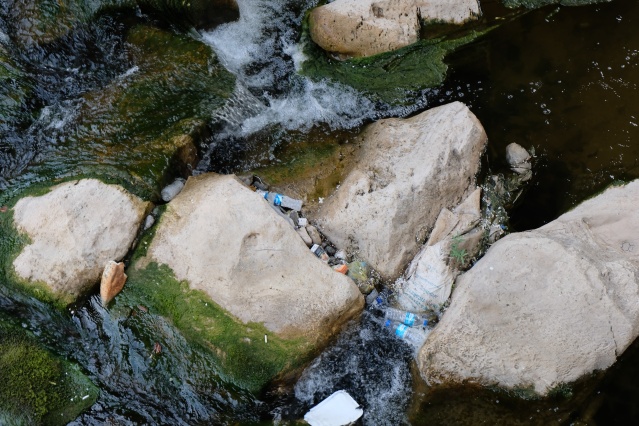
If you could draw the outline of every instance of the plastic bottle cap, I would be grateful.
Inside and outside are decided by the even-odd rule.
[[[391,321],[390,320],[386,320],[384,326],[387,327],[391,325]]]
[[[428,320],[424,320],[423,322],[423,326],[426,327],[428,324]]]

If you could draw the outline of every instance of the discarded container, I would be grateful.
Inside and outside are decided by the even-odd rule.
[[[404,341],[411,344],[416,348],[421,348],[425,341],[428,336],[429,332],[419,328],[413,328],[401,323],[394,322],[390,320],[386,320],[384,324],[384,328],[390,328],[395,335],[395,336]]]
[[[258,190],[257,192],[263,196],[269,203],[276,206],[280,206],[297,211],[300,211],[302,206],[302,200],[294,199],[284,195],[272,192],[262,191]]]
[[[347,274],[348,270],[348,266],[344,264],[340,264],[342,265],[335,265],[333,268],[334,270],[343,274]]]
[[[311,250],[316,256],[322,260],[322,261],[327,262],[329,261],[329,257],[322,247],[316,244],[314,244],[311,248]]]
[[[385,313],[385,319],[388,320],[399,322],[411,327],[415,326],[428,327],[433,325],[435,321],[431,318],[429,318],[425,315],[416,314],[414,313],[398,309],[391,307],[387,307]]]
[[[161,196],[163,201],[168,202],[174,198],[180,193],[183,188],[185,184],[185,179],[179,178],[172,183],[166,186],[161,192]]]
[[[377,309],[385,309],[388,305],[388,300],[390,296],[390,291],[386,288],[379,292],[375,289],[372,290],[370,294],[366,298],[366,303]]]
[[[352,279],[357,283],[363,283],[368,280],[369,268],[367,263],[362,261],[355,261],[348,264],[349,269],[348,276]]]
[[[304,420],[312,426],[344,426],[356,421],[363,415],[363,410],[355,400],[343,389],[334,393],[325,399],[304,415]]]

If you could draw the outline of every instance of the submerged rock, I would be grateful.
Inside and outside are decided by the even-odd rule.
[[[475,0],[438,0],[434,1],[410,0],[391,1],[387,0],[338,0],[312,10],[309,17],[310,34],[314,42],[327,51],[348,57],[369,56],[398,49],[419,41],[420,20],[460,24],[472,19],[480,14],[479,3]]]
[[[639,334],[639,214],[636,208],[639,198],[639,180],[620,187],[613,187],[539,229],[509,235],[492,246],[486,254],[473,268],[458,279],[450,306],[420,352],[418,361],[421,374],[429,383],[464,383],[473,382],[489,386],[496,385],[509,389],[529,389],[542,396],[562,384],[572,382],[592,372],[610,367]]]
[[[51,353],[36,343],[35,339],[24,330],[12,325],[0,318],[0,393],[0,425],[66,425],[96,402],[99,390],[77,367]]]
[[[432,228],[442,208],[455,206],[473,189],[475,176],[479,169],[480,159],[487,137],[481,124],[468,108],[459,101],[424,112],[410,119],[385,119],[371,125],[361,135],[362,148],[356,165],[333,195],[326,200],[317,214],[317,223],[325,235],[335,244],[367,261],[387,279],[397,278],[408,262],[418,251],[427,230]]]
[[[66,113],[64,132],[51,131],[51,149],[29,164],[30,172],[11,181],[10,191],[20,192],[34,177],[50,180],[56,178],[95,176],[122,184],[137,195],[147,199],[158,199],[160,189],[178,175],[188,176],[197,163],[197,150],[195,145],[207,135],[207,122],[214,110],[224,105],[234,86],[234,77],[220,65],[210,47],[190,37],[145,25],[138,25],[127,31],[126,40],[132,66],[128,71],[101,87],[90,90],[83,94],[80,102]]]
[[[144,257],[137,261],[135,271],[129,271],[129,283],[126,290],[143,291],[148,302],[167,314],[203,310],[197,314],[180,314],[176,324],[188,335],[213,347],[224,368],[237,381],[252,389],[259,389],[267,381],[298,363],[315,347],[323,344],[363,307],[363,297],[350,279],[332,269],[315,257],[292,227],[275,213],[264,198],[247,188],[234,176],[206,174],[189,179],[181,193],[170,202],[156,229],[156,233]],[[177,291],[187,295],[170,303],[179,303],[182,308],[166,307],[166,293]],[[164,289],[155,286],[166,281]],[[192,295],[195,299],[184,303]],[[147,299],[157,297],[156,302]]]
[[[13,209],[15,225],[18,231],[26,233],[31,241],[22,250],[13,262],[13,267],[17,276],[30,284],[44,283],[49,290],[62,300],[69,302],[93,285],[97,283],[107,261],[114,259],[122,259],[130,249],[146,212],[148,204],[116,185],[107,185],[94,178],[64,183],[54,187],[46,195],[24,197],[18,201]]]

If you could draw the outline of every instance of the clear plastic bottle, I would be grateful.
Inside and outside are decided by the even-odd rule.
[[[413,328],[404,324],[395,322],[390,320],[386,320],[384,326],[391,329],[395,336],[404,341],[411,344],[416,348],[420,348],[424,343],[429,333],[428,331],[418,328]]]
[[[417,314],[402,310],[390,307],[387,307],[385,313],[385,319],[398,322],[410,326],[432,327],[434,324],[433,318],[429,318],[428,316],[424,315]]]

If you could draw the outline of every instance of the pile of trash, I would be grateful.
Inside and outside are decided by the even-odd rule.
[[[321,260],[338,272],[349,276],[358,286],[362,293],[367,294],[372,290],[377,279],[366,262],[350,259],[346,252],[337,248],[320,233],[316,227],[308,223],[308,221],[302,214],[303,201],[276,192],[270,191],[270,186],[264,183],[262,179],[255,175],[251,175],[242,179],[246,185],[264,198],[278,215],[290,224],[311,251]]]

